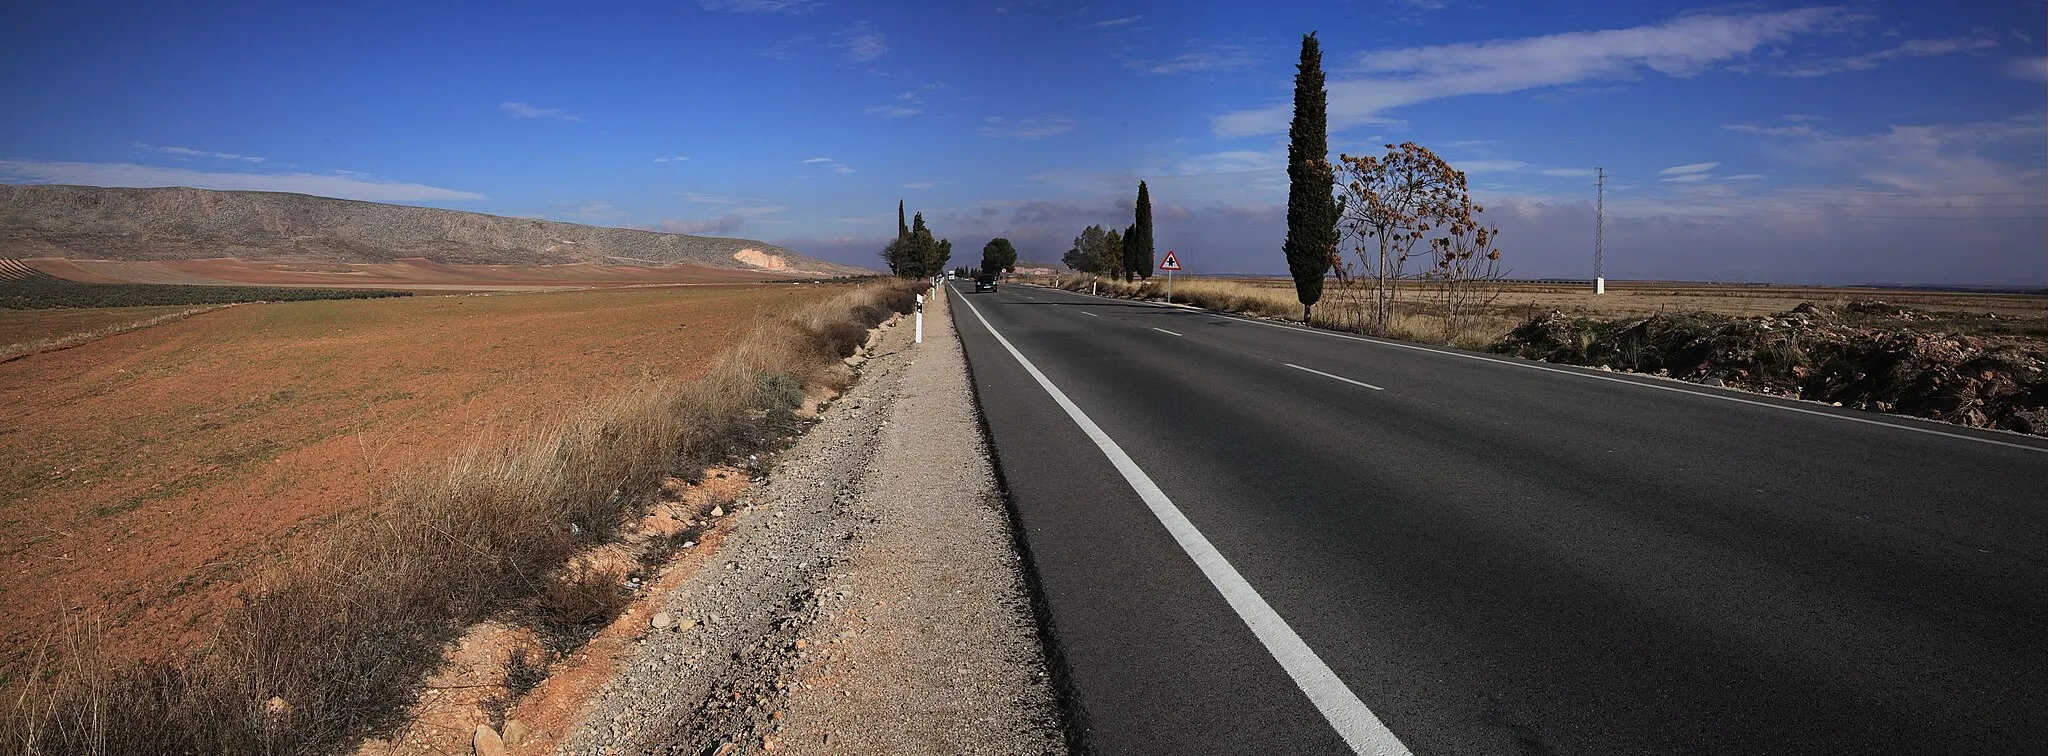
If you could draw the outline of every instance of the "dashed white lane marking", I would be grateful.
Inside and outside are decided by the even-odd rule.
[[[1526,362],[1504,360],[1410,344],[1382,340],[1292,325],[1285,325],[1233,315],[1218,315],[1234,321],[1381,346],[1412,350],[1512,367],[1535,370],[1593,380],[1597,380],[1765,408],[1948,438],[2048,454],[2048,447],[2034,446],[1938,430],[1789,406],[1725,395],[1568,370]]]
[[[970,301],[962,300],[981,324],[1003,346],[1100,449],[1216,589],[1356,754],[1375,756],[1411,756],[1411,752],[1301,638],[1188,519],[1136,462],[991,324]]]
[[[1082,314],[1093,317],[1099,317],[1097,314],[1090,312],[1083,311]]]
[[[1157,331],[1178,337],[1183,337],[1183,335],[1172,331],[1161,328],[1154,327],[1151,329]]]
[[[1281,363],[1286,366],[1292,368],[1374,390],[1384,390],[1383,388],[1337,375],[1289,363]]]

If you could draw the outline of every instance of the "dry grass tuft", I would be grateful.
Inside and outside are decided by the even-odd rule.
[[[1174,281],[1171,302],[1250,316],[1301,322],[1302,308],[1292,288],[1267,286],[1231,280],[1199,279]],[[1485,349],[1500,341],[1519,321],[1509,316],[1495,314],[1475,318],[1456,332],[1449,332],[1430,301],[1402,303],[1393,320],[1378,335],[1405,341],[1451,345],[1471,349]],[[1314,310],[1309,324],[1319,328],[1355,333],[1373,333],[1367,314],[1365,290],[1350,291],[1330,285]],[[1148,301],[1166,301],[1166,283],[1161,279],[1129,283],[1100,278],[1094,282],[1097,294]],[[1089,291],[1091,281],[1086,277],[1062,278],[1058,287],[1072,291]]]
[[[794,432],[793,412],[802,402],[804,385],[838,379],[833,368],[865,340],[867,328],[911,307],[913,285],[894,281],[866,285],[755,332],[731,349],[708,375],[683,385],[657,379],[604,400],[549,430],[507,440],[479,439],[453,460],[418,468],[382,489],[376,515],[332,534],[328,540],[245,593],[214,642],[179,665],[151,662],[116,666],[104,663],[89,628],[74,629],[50,647],[34,678],[22,684],[0,717],[0,754],[304,753],[335,751],[396,724],[448,643],[470,624],[504,613],[554,639],[575,638],[613,618],[626,601],[620,570],[567,562],[580,549],[612,538],[624,522],[640,515],[667,475],[693,477],[710,464],[769,449]]]

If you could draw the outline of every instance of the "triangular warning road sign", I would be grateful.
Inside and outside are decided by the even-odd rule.
[[[1182,269],[1175,252],[1170,250],[1158,267],[1163,270],[1178,271]]]

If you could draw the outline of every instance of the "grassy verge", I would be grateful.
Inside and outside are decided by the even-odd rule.
[[[374,517],[335,529],[326,540],[246,591],[212,642],[179,662],[114,663],[99,656],[88,627],[47,649],[33,678],[11,693],[0,721],[0,754],[313,753],[337,752],[397,723],[445,646],[472,623],[502,616],[557,636],[607,621],[620,604],[618,576],[568,565],[576,550],[612,538],[622,523],[644,511],[666,476],[694,476],[706,464],[771,448],[789,435],[804,385],[843,380],[830,368],[861,345],[868,328],[911,306],[913,288],[894,281],[869,284],[749,335],[704,377],[682,384],[656,380],[610,397],[554,427],[516,438],[477,441],[455,459],[422,466],[382,489]]]
[[[1302,308],[1293,290],[1226,280],[1175,280],[1170,302],[1231,313],[1301,322]],[[1518,322],[1513,318],[1491,313],[1479,315],[1453,328],[1447,328],[1432,302],[1425,300],[1401,304],[1393,319],[1379,335],[1406,341],[1445,344],[1481,350],[1497,342]],[[1363,291],[1349,291],[1333,287],[1328,288],[1308,324],[1319,328],[1356,333],[1372,333],[1366,311]],[[1168,301],[1164,279],[1130,282],[1081,276],[1059,278],[1057,288],[1083,292],[1092,290],[1101,295],[1146,301]],[[1039,282],[1052,286],[1052,280]]]

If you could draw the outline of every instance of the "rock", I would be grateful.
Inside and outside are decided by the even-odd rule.
[[[697,621],[692,619],[686,619],[676,624],[675,629],[678,632],[690,630],[697,626]]]
[[[506,746],[500,734],[486,724],[479,724],[473,737],[473,753],[477,756],[507,756]]]
[[[722,507],[723,506],[714,506],[713,510],[710,512],[710,516],[715,518],[722,517],[726,514]]]
[[[714,753],[714,756],[730,756],[738,752],[739,747],[736,743],[730,742],[725,742],[718,747]]]
[[[650,621],[652,628],[659,630],[665,630],[674,626],[678,620],[669,612],[664,612],[666,611],[655,614]]]
[[[502,729],[501,736],[504,743],[508,748],[516,748],[524,744],[528,733],[526,727],[518,720],[507,720]]]

